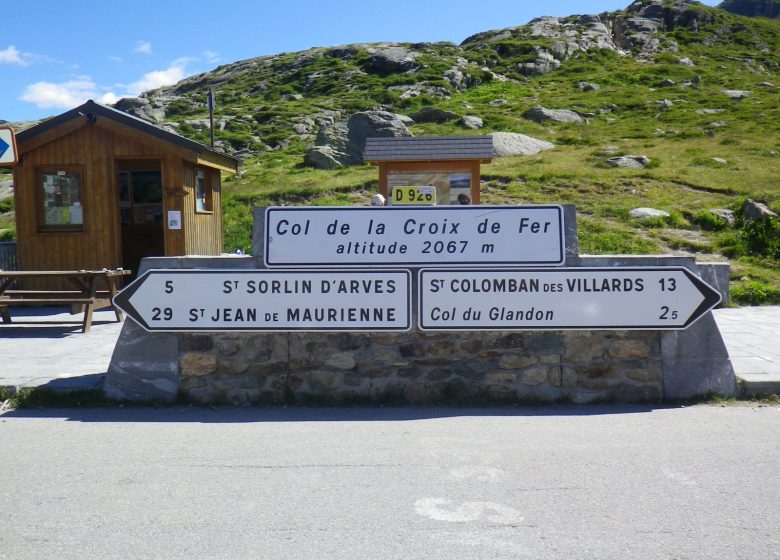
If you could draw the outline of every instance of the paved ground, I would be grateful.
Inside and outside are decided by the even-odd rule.
[[[44,385],[89,388],[99,386],[108,366],[115,342],[121,329],[121,324],[114,322],[113,312],[105,310],[95,312],[92,331],[85,334],[80,332],[81,314],[71,315],[57,308],[42,309],[12,308],[12,314],[16,322],[11,325],[0,324],[0,386],[24,387]],[[714,310],[716,320],[722,332],[737,374],[745,383],[746,387],[760,393],[780,393],[780,307],[743,308]]]
[[[780,407],[722,407],[656,408],[641,406],[478,409],[422,408],[380,409],[203,409],[19,410],[0,415],[0,477],[4,488],[0,509],[0,557],[17,560],[137,558],[272,559],[579,559],[780,559]]]
[[[44,385],[48,384],[55,387],[74,386],[81,388],[90,388],[99,386],[107,370],[113,350],[121,328],[112,310],[98,310],[93,313],[93,324],[89,333],[81,333],[82,313],[72,315],[63,308],[36,308],[14,307],[11,312],[13,324],[0,323],[0,386],[8,386],[17,388]]]
[[[716,321],[723,336],[736,373],[742,380],[748,392],[773,393],[780,393],[780,307],[747,307],[743,308],[714,310]]]

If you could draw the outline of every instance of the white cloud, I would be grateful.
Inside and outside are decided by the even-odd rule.
[[[10,45],[5,49],[0,51],[0,64],[12,64],[20,66],[28,66],[35,63],[62,63],[62,61],[53,58],[46,55],[41,55],[28,52],[19,51],[14,45]]]
[[[219,54],[211,50],[203,51],[202,55],[207,63],[211,63],[213,64],[219,62],[220,60]]]
[[[102,104],[114,104],[122,97],[134,97],[145,91],[176,83],[186,77],[186,67],[192,60],[188,58],[181,58],[173,61],[167,69],[149,72],[145,74],[137,81],[129,84],[117,84],[112,87],[99,86],[90,76],[75,76],[68,80],[60,83],[56,83],[43,81],[32,84],[26,87],[20,99],[43,109],[61,108],[69,109],[79,105],[90,99]]]
[[[137,41],[135,46],[134,52],[144,54],[152,54],[152,46],[150,42],[146,41]]]
[[[71,108],[99,95],[97,85],[88,77],[79,77],[59,84],[45,81],[37,82],[26,87],[20,99],[33,104],[42,109],[57,108]]]
[[[136,96],[142,92],[173,84],[183,79],[186,75],[185,71],[186,65],[190,62],[190,58],[183,58],[173,61],[167,69],[154,71],[144,74],[138,81],[125,85],[121,86],[125,91],[127,95]]]
[[[110,55],[106,58],[110,61],[117,63],[122,63],[123,61],[122,57],[111,55]]]
[[[0,51],[0,64],[13,64],[21,66],[26,66],[30,63],[26,61],[22,58],[23,53],[16,49],[14,45],[11,45],[4,50]]]

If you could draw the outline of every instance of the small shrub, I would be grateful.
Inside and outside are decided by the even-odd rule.
[[[742,283],[731,290],[731,296],[734,301],[740,304],[749,305],[758,305],[772,303],[777,303],[780,299],[780,290],[761,281],[746,279]]]
[[[722,218],[708,211],[699,211],[693,218],[693,222],[702,229],[708,231],[722,231],[728,227],[728,223]]]

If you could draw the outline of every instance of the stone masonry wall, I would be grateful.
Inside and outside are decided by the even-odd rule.
[[[312,333],[179,335],[180,392],[197,403],[346,404],[356,403],[423,404],[509,403],[570,401],[580,403],[607,400],[630,402],[662,399],[663,395],[661,344],[658,332],[620,332],[506,333],[489,332],[429,334],[414,331],[400,334]]]

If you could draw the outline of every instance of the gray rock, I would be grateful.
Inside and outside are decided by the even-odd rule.
[[[409,115],[409,117],[417,123],[443,123],[459,119],[461,116],[453,112],[444,110],[428,106],[430,107],[425,107],[416,112]]]
[[[763,203],[755,201],[751,199],[747,199],[744,203],[742,208],[744,216],[751,221],[757,221],[779,216],[771,210]]]
[[[406,115],[395,113],[396,118],[402,122],[404,124],[408,126],[415,124],[415,120],[410,117]]]
[[[726,165],[728,164],[728,161],[722,158],[717,157],[713,157],[712,160],[715,163]]]
[[[523,116],[528,119],[538,123],[549,121],[564,123],[575,123],[586,124],[587,120],[574,111],[555,109],[549,109],[542,107],[536,107],[527,111]]]
[[[304,158],[304,165],[318,169],[336,169],[348,164],[351,159],[348,153],[338,151],[331,146],[326,145],[324,146],[312,146],[307,149]]]
[[[434,86],[422,83],[418,84],[410,84],[395,86],[391,86],[387,89],[390,91],[400,91],[400,98],[403,99],[415,98],[421,95],[426,95],[430,97],[445,98],[451,98],[451,92],[445,88],[440,86]]]
[[[587,82],[582,81],[578,83],[578,87],[580,90],[588,92],[589,91],[596,91],[600,90],[600,86],[597,83]]]
[[[659,86],[662,87],[671,87],[677,84],[676,83],[675,81],[667,78],[660,82]]]
[[[632,209],[629,213],[630,217],[641,221],[650,219],[659,218],[665,218],[671,215],[667,212],[656,209],[642,207],[644,208],[638,208]]]
[[[188,120],[185,120],[185,123],[189,125],[196,130],[207,130],[210,125],[209,119],[192,119]]]
[[[650,161],[649,157],[641,155],[627,155],[623,156],[619,156],[607,159],[606,162],[609,166],[619,168],[631,168],[640,169],[645,167]]]
[[[442,73],[444,78],[455,90],[462,91],[466,90],[472,84],[471,76],[462,72],[458,67],[454,67]]]
[[[347,121],[348,133],[349,142],[358,149],[361,155],[365,146],[365,139],[368,137],[408,137],[413,135],[403,122],[394,115],[396,114],[385,111],[366,111],[353,114]]]
[[[369,66],[381,74],[387,74],[399,72],[404,72],[418,68],[419,64],[415,60],[415,54],[410,49],[399,46],[390,46],[373,53],[369,60]]]
[[[0,200],[2,200],[13,196],[13,179],[5,179],[0,181]]]
[[[717,128],[726,127],[727,123],[724,121],[715,121],[707,124],[706,126],[710,128]]]
[[[704,115],[718,114],[723,112],[726,110],[722,109],[716,109],[707,108],[703,109],[700,109],[696,111],[697,114]]]
[[[562,62],[555,58],[553,54],[545,50],[539,50],[536,60],[531,63],[522,63],[518,65],[518,70],[529,76],[540,75],[545,75],[559,69]]]
[[[738,101],[746,98],[751,95],[752,91],[738,90],[722,90],[722,93],[730,99]]]
[[[720,218],[726,222],[729,226],[733,226],[736,221],[736,213],[732,210],[728,209],[716,208],[707,210],[712,214]]]
[[[773,84],[769,82],[760,82],[758,85],[762,87],[769,88],[774,88],[777,87]]]
[[[665,109],[670,108],[674,106],[673,102],[667,99],[662,100],[656,102],[656,103],[660,108]]]
[[[679,59],[679,64],[683,66],[690,67],[695,67],[696,65],[691,59],[687,57],[684,57]]]
[[[493,143],[493,149],[496,157],[505,157],[523,155],[534,155],[546,150],[554,148],[553,144],[547,141],[539,140],[529,136],[517,133],[499,132],[492,133]]]
[[[315,168],[329,169],[363,163],[362,157],[365,146],[365,140],[369,137],[390,137],[413,136],[397,114],[384,111],[367,111],[353,114],[346,123],[339,121],[331,120],[332,116],[323,119],[314,146],[309,147],[304,157],[304,163]]]
[[[497,99],[489,102],[490,105],[497,106],[501,106],[506,104],[509,102],[505,99]]]
[[[465,116],[459,120],[459,124],[465,128],[475,130],[482,129],[484,125],[483,121],[480,117],[474,116]]]

